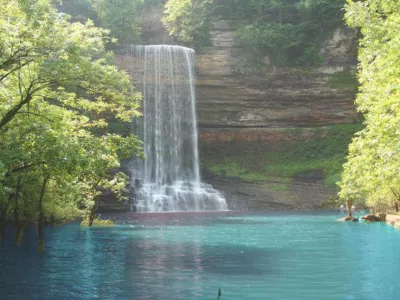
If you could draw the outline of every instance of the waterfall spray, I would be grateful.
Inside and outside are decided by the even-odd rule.
[[[143,118],[136,127],[135,132],[144,141],[145,161],[135,161],[132,166],[132,186],[135,193],[135,201],[136,210],[141,212],[227,210],[226,201],[222,194],[209,185],[201,182],[199,167],[198,140],[196,113],[193,63],[195,54],[194,50],[185,47],[165,45],[155,46],[131,46],[130,51],[133,64],[132,75],[144,96],[143,111]]]

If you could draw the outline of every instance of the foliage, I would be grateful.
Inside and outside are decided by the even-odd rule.
[[[343,16],[341,11],[346,0],[183,0],[169,0],[166,5],[166,14],[164,22],[170,34],[185,42],[195,46],[193,42],[202,45],[209,43],[208,33],[211,20],[221,19],[228,19],[233,21],[237,29],[237,35],[243,47],[243,55],[251,65],[263,65],[263,57],[268,56],[271,63],[275,65],[297,65],[308,66],[320,64],[321,60],[319,53],[320,42],[325,39],[327,34],[339,25]]]
[[[184,42],[190,46],[197,48],[201,48],[210,43],[209,36],[209,29],[211,25],[211,16],[214,0],[169,0],[165,6],[165,17],[163,18],[163,22],[170,35]]]
[[[108,219],[95,218],[93,222],[93,226],[97,226],[106,227],[115,226],[115,224],[112,220]],[[81,223],[82,228],[83,227],[87,227],[89,226],[89,222],[88,219],[84,219]]]
[[[322,202],[321,203],[321,208],[328,209],[336,209],[342,204],[339,199],[338,197],[329,197],[329,198]]]
[[[120,43],[127,44],[131,44],[138,40],[140,35],[140,10],[143,4],[143,0],[102,0],[91,0],[93,6],[97,14],[99,26],[109,29],[113,37],[116,37]]]
[[[84,22],[88,19],[92,19],[97,26],[110,30],[111,36],[116,39],[121,44],[132,44],[140,42],[141,29],[141,12],[146,5],[154,5],[161,4],[161,0],[63,0],[65,1],[54,0],[60,10],[72,16],[73,20]]]
[[[98,197],[104,189],[110,189],[122,200],[126,195],[127,175],[120,173],[113,175],[112,170],[120,166],[120,160],[140,153],[141,144],[134,135],[122,136],[108,131],[108,120],[118,119],[129,127],[132,117],[137,116],[140,96],[132,87],[129,77],[111,64],[113,56],[105,50],[105,44],[110,41],[106,31],[95,27],[91,21],[84,23],[72,22],[67,15],[59,14],[47,0],[12,0],[0,2],[0,207],[0,228],[5,218],[13,218],[16,223],[28,222],[38,218],[40,228],[45,219],[64,220],[82,216],[84,211],[91,212],[95,210]]]
[[[76,20],[84,22],[88,19],[95,21],[97,21],[97,13],[91,0],[63,0],[65,1],[54,0],[56,6],[57,6],[58,10],[63,12],[71,16],[73,20]]]
[[[391,0],[372,0],[367,2],[349,1],[346,7],[346,18],[349,25],[361,29],[362,37],[360,41],[359,58],[359,81],[361,85],[356,101],[358,109],[365,117],[364,127],[355,137],[349,148],[349,154],[344,169],[339,196],[343,199],[348,199],[354,202],[366,199],[369,206],[392,206],[399,201],[400,171],[400,87],[399,83],[400,73],[400,54],[398,50],[400,46],[400,41],[398,33],[400,29],[400,20],[399,1]]]

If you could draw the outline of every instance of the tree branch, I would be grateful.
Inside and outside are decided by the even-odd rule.
[[[7,171],[5,175],[5,177],[8,177],[13,173],[19,172],[30,168],[36,166],[41,165],[45,163],[43,160],[42,162],[38,162],[32,163],[23,164]]]
[[[6,73],[0,76],[0,82],[6,78],[13,73],[21,69],[25,66],[31,63],[32,62],[34,61],[32,60],[28,60],[23,63],[18,64],[18,66],[16,66],[10,70]],[[1,66],[0,68],[1,70]]]
[[[53,83],[49,82],[46,83],[39,86],[35,88],[35,85],[39,84],[39,78],[38,78],[31,80],[30,84],[26,90],[26,93],[25,98],[21,99],[21,101],[12,108],[1,118],[0,123],[0,129],[1,129],[10,122],[24,105],[29,104],[35,94],[36,93],[41,90],[49,86],[53,85]]]
[[[44,116],[40,114],[35,113],[28,111],[24,112],[18,112],[15,114],[25,114],[32,115],[43,118],[44,119],[45,119],[50,122],[54,122],[55,121],[51,119],[46,117],[47,116]]]
[[[394,196],[398,199],[400,199],[400,195],[394,191],[394,190],[391,186],[391,190]]]

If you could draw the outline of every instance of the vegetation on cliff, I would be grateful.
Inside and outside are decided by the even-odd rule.
[[[360,124],[347,124],[343,125],[336,125],[319,128],[305,129],[284,129],[287,135],[293,137],[293,141],[265,143],[250,142],[246,143],[237,143],[232,151],[213,149],[212,151],[208,150],[202,158],[204,166],[215,175],[227,177],[235,177],[247,181],[265,182],[270,181],[282,181],[278,186],[271,187],[275,189],[286,190],[293,177],[300,176],[315,175],[324,178],[325,184],[329,187],[334,187],[340,176],[351,138],[356,131],[360,130]],[[303,138],[306,134],[310,138]],[[267,190],[272,188],[266,185]]]
[[[349,90],[355,93],[358,89],[358,84],[356,76],[353,71],[344,71],[342,72],[338,72],[334,74],[332,74],[328,81],[328,86],[333,89],[338,89]]]
[[[124,0],[71,0],[65,1],[53,0],[59,9],[59,10],[71,15],[74,21],[79,21],[84,22],[88,19],[92,20],[96,26],[108,29],[112,37],[116,39],[119,44],[129,44],[140,43],[141,31],[141,12],[146,5],[162,5],[162,0],[132,0],[128,1]]]
[[[244,61],[240,62],[237,70],[261,67],[267,62],[276,65],[303,66],[312,66],[321,63],[320,47],[327,34],[338,27],[342,22],[345,0],[169,0],[165,1],[157,0],[133,0],[129,1],[121,0],[75,0],[63,1],[53,0],[62,11],[72,16],[73,20],[84,22],[88,19],[93,20],[96,26],[107,28],[120,44],[132,44],[141,42],[142,10],[149,5],[155,5],[164,6],[164,16],[162,20],[170,36],[183,43],[200,51],[210,45],[212,22],[221,19],[231,20],[236,28],[237,38],[241,45],[241,57]]]
[[[20,227],[33,220],[38,220],[39,236],[43,248],[43,226],[45,222],[76,217],[86,212],[89,222],[93,221],[99,194],[105,189],[112,189],[120,198],[124,198],[127,176],[121,172],[111,176],[110,170],[119,167],[120,160],[140,151],[140,141],[133,135],[123,136],[108,132],[108,120],[117,118],[122,122],[129,123],[133,117],[138,115],[139,96],[132,87],[129,77],[114,66],[112,55],[105,50],[105,46],[110,40],[105,31],[95,27],[91,21],[85,23],[71,22],[68,16],[59,14],[47,0],[12,0],[0,2],[0,229],[2,238],[6,221],[12,220]]]
[[[210,36],[209,31],[211,27],[212,14],[214,7],[214,0],[168,0],[165,6],[165,15],[163,19],[163,22],[169,34],[174,37],[190,46],[199,49],[210,44]]]
[[[354,202],[366,199],[367,203],[377,209],[398,207],[400,200],[400,106],[400,87],[399,83],[400,73],[400,41],[399,37],[400,23],[399,1],[391,0],[349,1],[346,10],[346,18],[349,25],[361,29],[362,37],[359,50],[359,81],[361,85],[356,101],[357,108],[365,117],[364,128],[356,134],[349,148],[349,154],[340,185],[340,198]]]
[[[327,34],[340,25],[343,15],[342,10],[346,0],[201,0],[169,0],[166,5],[164,24],[171,35],[195,48],[203,47],[209,43],[209,37],[208,32],[211,27],[211,20],[228,19],[233,21],[237,30],[237,36],[242,45],[242,53],[247,65],[264,65],[264,57],[268,56],[269,62],[275,65],[292,65],[310,66],[319,64],[322,58],[319,53],[321,42],[325,39]]]

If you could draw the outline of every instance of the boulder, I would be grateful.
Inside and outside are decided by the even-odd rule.
[[[336,221],[341,222],[345,222],[347,221],[358,222],[358,218],[354,217],[347,216],[342,218],[341,218]]]
[[[382,221],[380,217],[372,214],[364,216],[363,215],[362,219],[368,222],[378,222]],[[385,217],[386,219],[386,214]]]
[[[382,213],[378,214],[378,217],[380,221],[385,222],[386,220],[386,214]]]

